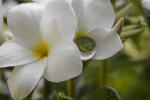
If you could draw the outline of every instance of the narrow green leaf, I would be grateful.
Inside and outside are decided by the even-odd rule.
[[[92,93],[92,94],[88,100],[121,100],[119,94],[118,95],[117,91],[110,87],[103,87],[99,88]]]
[[[144,16],[145,20],[146,21],[148,26],[149,26],[148,20],[147,19],[143,6],[141,2],[141,0],[130,0],[137,8],[142,14]],[[150,32],[150,27],[149,30]]]
[[[111,0],[111,2],[113,6],[115,13],[116,11],[116,0]]]
[[[130,25],[124,26],[122,31],[128,31],[139,28],[139,25],[132,24]]]
[[[131,38],[137,35],[142,33],[144,30],[145,29],[133,29],[135,30],[126,31],[121,33],[120,38],[121,36],[121,39]]]
[[[139,9],[141,13],[145,16],[145,12],[143,6],[141,2],[141,0],[130,0],[138,9],[138,11]]]
[[[130,9],[134,9],[136,7],[131,3],[130,3],[121,9],[116,13],[116,17],[115,22],[116,22],[122,17],[127,15],[131,13],[133,11]]]

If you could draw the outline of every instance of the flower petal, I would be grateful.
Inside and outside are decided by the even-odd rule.
[[[18,66],[16,66],[7,82],[9,87],[10,92],[12,96],[15,100],[20,100],[22,99],[31,93],[34,88],[35,88],[37,84],[44,72],[45,67],[47,62],[47,59],[45,59],[43,60],[34,62],[29,64]]]
[[[8,11],[19,4],[17,1],[13,0],[5,2],[4,2],[2,6],[3,10],[3,14],[7,19]]]
[[[110,29],[96,29],[92,31],[89,33],[89,34],[91,38],[95,41],[96,44],[95,51],[96,49],[96,53],[93,58],[94,59],[100,60],[108,58],[112,56],[122,49],[123,46],[120,38],[118,34],[112,30]]]
[[[142,0],[142,3],[144,7],[145,8],[149,10],[150,10],[150,1],[148,0]]]
[[[94,50],[90,53],[84,52],[80,52],[81,56],[81,59],[85,61],[90,59],[95,55],[96,51]]]
[[[9,11],[8,18],[8,23],[10,28],[14,35],[17,39],[18,40],[25,45],[29,47],[33,47],[34,43],[36,43],[41,40],[40,23],[43,10],[43,6],[37,3],[30,3],[26,4],[22,4],[18,6],[17,6],[11,10]]]
[[[59,82],[67,80],[77,76],[82,72],[82,63],[80,57],[79,52],[76,45],[71,41],[63,39],[59,40],[56,44],[52,49],[51,53],[48,58],[48,64],[45,71],[44,75],[47,80],[54,82]]]
[[[61,37],[63,36],[70,39],[73,39],[75,34],[76,26],[76,21],[75,14],[72,7],[71,6],[71,5],[68,0],[53,0],[51,1],[46,5],[42,19],[41,25],[42,33],[43,33],[45,38],[49,40],[58,39],[56,38]]]
[[[33,0],[31,1],[36,2],[44,4],[48,3],[50,0]]]
[[[10,40],[6,42],[0,47],[0,67],[4,67],[13,66],[24,64],[32,62],[38,59],[32,56],[32,51],[22,46],[15,41],[14,40]]]
[[[2,7],[2,1],[0,1],[0,45],[4,42],[5,42],[6,39],[4,34],[3,23],[3,14],[2,10],[3,12]]]
[[[79,31],[83,31],[87,30],[85,31],[89,32],[96,28],[111,28],[114,22],[115,18],[115,14],[112,6],[110,0],[85,0],[85,4],[83,10],[79,19]]]
[[[78,20],[82,10],[84,1],[82,0],[72,0],[72,6],[76,14],[76,18],[78,22]]]

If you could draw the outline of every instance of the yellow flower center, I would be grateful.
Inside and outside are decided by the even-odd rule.
[[[85,32],[79,32],[77,33],[76,34],[74,40],[81,37],[85,36],[88,37],[88,34],[85,34]]]
[[[47,58],[50,52],[50,50],[49,43],[45,41],[41,41],[43,42],[40,42],[34,45],[34,48],[37,48],[32,50],[33,54],[33,56],[37,57],[41,60],[45,58],[46,56]]]

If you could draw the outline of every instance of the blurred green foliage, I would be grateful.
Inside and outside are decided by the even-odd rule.
[[[87,100],[121,100],[119,94],[118,96],[117,90],[116,92],[113,88],[109,87],[103,87],[99,88],[93,92],[89,99]]]

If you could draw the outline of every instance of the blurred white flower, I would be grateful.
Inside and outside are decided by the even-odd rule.
[[[150,10],[150,0],[142,0],[142,3],[144,7],[145,8],[149,10]]]
[[[82,41],[82,43],[79,39],[81,45],[82,44],[83,44],[83,48],[82,52],[80,49],[81,59],[83,60],[87,60],[92,58],[98,60],[100,60],[108,58],[112,56],[122,49],[123,46],[120,38],[118,34],[111,29],[114,23],[115,19],[115,14],[112,6],[110,0],[67,0],[70,1],[72,4],[72,6],[76,14],[77,24],[76,34],[74,39],[75,41],[80,38],[82,38],[86,39],[85,40],[81,39]],[[93,50],[86,52],[88,51],[84,48],[89,48],[87,44],[87,40],[92,46]],[[33,1],[39,2],[45,5],[49,0],[35,0]],[[92,43],[88,41],[93,41],[93,43]],[[78,48],[80,46],[79,44]],[[91,47],[90,48],[91,50]]]
[[[48,3],[45,8],[41,4],[35,3],[22,4],[16,7],[9,11],[8,18],[8,23],[11,30],[15,38],[4,43],[0,48],[0,67],[16,66],[13,71],[9,79],[8,78],[8,83],[9,89],[11,94],[14,99],[22,99],[28,95],[36,86],[41,77],[44,76],[48,81],[55,82],[59,82],[64,81],[77,76],[82,72],[82,63],[80,58],[80,54],[77,47],[73,41],[74,35],[76,29],[76,25],[75,14],[72,8],[70,3],[66,0],[55,0]]]
[[[49,2],[51,0],[32,0],[33,2],[37,2],[45,4]]]
[[[150,0],[142,0],[142,2],[145,12],[146,15],[149,23],[150,23]]]
[[[126,0],[117,0],[116,3],[116,5],[114,6],[118,7],[125,4]]]

